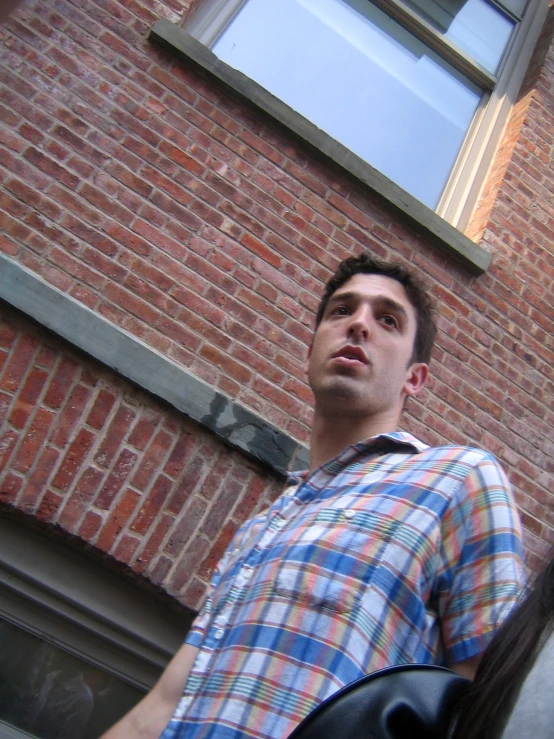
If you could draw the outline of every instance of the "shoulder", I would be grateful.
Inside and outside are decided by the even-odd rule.
[[[441,446],[427,447],[418,453],[424,457],[435,459],[442,459],[459,463],[470,467],[474,467],[483,463],[493,464],[500,467],[500,464],[494,455],[486,450],[470,446],[454,445],[443,445]]]
[[[510,485],[506,474],[502,466],[493,454],[485,450],[468,446],[461,446],[448,445],[437,447],[430,447],[419,454],[419,463],[424,467],[434,471],[449,480],[454,490],[457,483],[476,492],[481,492],[489,490],[503,490],[510,491]]]
[[[423,464],[436,464],[444,468],[457,469],[461,473],[480,466],[502,469],[500,464],[493,454],[484,449],[471,446],[459,445],[448,445],[428,446],[411,435],[404,432],[399,432],[390,436],[398,443],[405,446],[409,445],[413,448],[414,459]]]

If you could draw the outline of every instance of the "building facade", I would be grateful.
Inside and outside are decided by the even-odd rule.
[[[462,3],[444,21],[442,4],[398,3],[327,2],[292,2],[272,10],[283,23],[264,25],[271,3],[257,17],[256,2],[153,0],[27,0],[2,25],[2,111],[0,179],[0,495],[3,519],[75,551],[109,561],[112,570],[176,599],[191,615],[198,608],[213,568],[239,524],[278,495],[286,470],[304,466],[312,408],[304,370],[315,310],[324,283],[341,260],[364,249],[419,269],[439,304],[439,335],[431,366],[432,381],[419,400],[408,403],[403,426],[428,443],[467,443],[487,448],[497,456],[509,474],[521,512],[529,567],[536,568],[554,540],[554,288],[554,71],[553,16],[546,2],[509,2],[490,20],[500,40],[492,56],[455,33],[455,16],[476,3]],[[366,97],[369,60],[361,37],[370,26],[393,39],[429,77],[389,66],[380,99]],[[307,63],[316,29],[340,45],[329,66]],[[312,86],[321,90],[313,111],[302,103]],[[251,48],[257,38],[258,56],[233,56],[235,49]],[[361,114],[369,109],[382,128],[374,130]],[[264,77],[265,48],[275,80]],[[379,159],[382,150],[397,152],[396,160]],[[345,119],[362,124],[344,133]],[[308,82],[298,90],[291,84],[304,76]],[[332,111],[338,123],[317,117]]]

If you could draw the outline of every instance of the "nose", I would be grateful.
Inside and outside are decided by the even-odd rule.
[[[371,312],[367,306],[361,306],[352,314],[350,323],[348,327],[348,336],[359,341],[366,341],[369,339],[371,332]]]

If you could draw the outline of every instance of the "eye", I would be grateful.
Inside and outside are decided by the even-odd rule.
[[[383,314],[379,319],[379,321],[389,327],[397,329],[399,328],[399,323],[395,316],[391,314]]]
[[[330,315],[333,316],[333,315],[344,316],[348,315],[350,312],[346,305],[337,305],[330,311]]]

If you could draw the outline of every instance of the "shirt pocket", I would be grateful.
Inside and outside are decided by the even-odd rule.
[[[392,537],[394,527],[370,529],[363,525],[363,516],[349,516],[350,511],[332,509],[321,516],[304,529],[292,532],[287,546],[282,549],[273,587],[276,596],[292,600],[311,609],[347,613],[353,609],[372,583]]]

